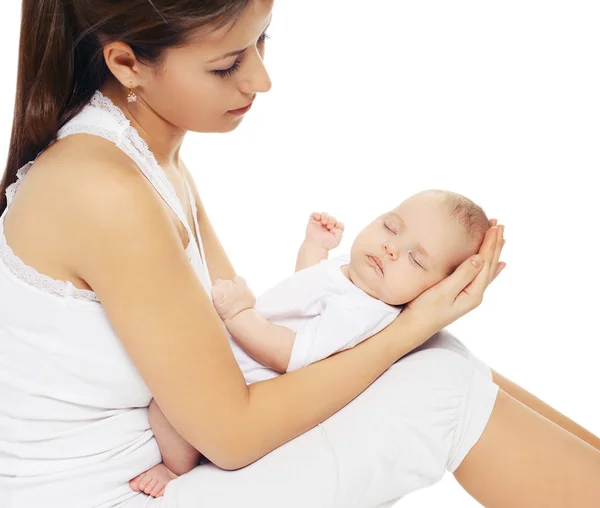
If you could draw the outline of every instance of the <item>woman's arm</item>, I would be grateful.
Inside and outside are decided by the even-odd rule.
[[[162,202],[135,169],[111,166],[97,161],[86,167],[85,176],[75,182],[59,206],[79,211],[70,224],[73,246],[68,263],[96,292],[115,331],[166,417],[180,435],[215,464],[228,470],[243,467],[320,423],[351,401],[397,360],[423,342],[439,329],[440,320],[432,325],[418,313],[403,311],[393,324],[358,346],[288,374],[247,386],[234,357],[221,321],[187,258],[183,241]],[[475,276],[467,267],[459,267],[452,276],[456,285],[462,280],[462,288]],[[435,314],[441,316],[444,309],[434,308]]]

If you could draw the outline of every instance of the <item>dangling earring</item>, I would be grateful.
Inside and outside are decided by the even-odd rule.
[[[136,102],[137,98],[137,96],[133,90],[130,82],[129,93],[127,99],[129,103],[134,102]]]

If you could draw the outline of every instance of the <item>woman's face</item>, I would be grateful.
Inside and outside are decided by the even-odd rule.
[[[151,80],[143,86],[144,98],[163,119],[175,126],[188,131],[201,132],[227,132],[233,130],[241,123],[245,110],[239,110],[251,104],[257,93],[269,91],[271,82],[263,62],[266,31],[271,19],[273,0],[252,0],[240,17],[214,32],[212,27],[201,28],[194,36],[194,40],[184,47],[167,50],[163,67],[159,73],[154,73]]]

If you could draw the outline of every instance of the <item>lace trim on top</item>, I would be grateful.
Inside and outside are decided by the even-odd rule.
[[[96,294],[92,291],[75,287],[70,281],[59,281],[40,273],[33,268],[26,264],[15,254],[7,243],[2,235],[0,239],[2,243],[0,246],[0,256],[9,270],[19,278],[31,286],[38,288],[45,292],[59,296],[68,296],[75,299],[97,302],[101,302]]]
[[[110,129],[87,123],[76,116],[58,131],[57,139],[76,133],[85,133],[94,134],[111,141],[133,159],[147,178],[179,218],[188,233],[189,241],[187,248],[196,244],[182,206],[172,185],[145,141],[118,107],[98,90],[85,108],[90,106],[98,108],[108,113],[116,119],[120,129]],[[69,281],[59,281],[40,273],[26,264],[15,254],[7,243],[2,226],[4,217],[0,217],[0,256],[7,267],[17,278],[47,293],[86,301],[101,302],[94,291],[77,288]],[[27,163],[17,171],[17,180],[6,188],[7,204],[5,215],[26,173],[44,151],[43,149],[33,161]]]

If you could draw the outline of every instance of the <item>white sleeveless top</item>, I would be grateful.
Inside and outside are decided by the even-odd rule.
[[[101,303],[93,291],[77,289],[70,281],[58,281],[39,273],[22,262],[7,244],[3,228],[5,213],[0,217],[0,508],[105,508],[122,506],[133,498],[147,495],[131,491],[127,481],[161,461],[159,449],[149,425],[147,409],[152,396],[112,328]],[[209,295],[211,284],[201,244],[197,245],[175,190],[148,147],[121,110],[97,90],[87,106],[58,132],[58,139],[76,133],[86,133],[100,136],[113,142],[135,161],[144,175],[185,226],[190,241],[186,250],[191,263]],[[18,180],[7,189],[8,207],[12,200],[33,161],[19,169]],[[196,234],[201,242],[194,200],[188,183]]]

